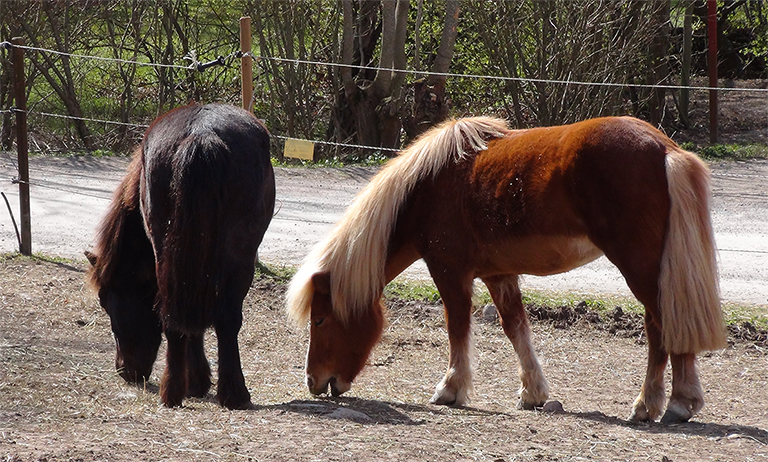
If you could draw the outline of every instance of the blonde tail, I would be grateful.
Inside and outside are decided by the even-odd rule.
[[[667,234],[661,263],[659,304],[662,320],[662,339],[664,347],[669,353],[682,354],[723,348],[726,344],[726,335],[720,303],[715,244],[709,209],[710,187],[710,176],[708,167],[693,154],[670,146],[666,158],[666,170],[670,200],[670,210]]]

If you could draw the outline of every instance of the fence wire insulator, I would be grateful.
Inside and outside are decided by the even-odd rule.
[[[4,42],[0,42],[0,49],[4,49],[4,50],[12,48],[13,44],[12,43],[7,41],[2,41]]]
[[[202,73],[204,70],[214,66],[220,65],[223,66],[227,64],[223,56],[218,56],[217,59],[204,63],[196,62],[196,70]]]

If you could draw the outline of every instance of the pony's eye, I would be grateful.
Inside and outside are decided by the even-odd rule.
[[[313,321],[314,326],[318,327],[318,326],[322,325],[325,320],[325,318],[320,318]]]

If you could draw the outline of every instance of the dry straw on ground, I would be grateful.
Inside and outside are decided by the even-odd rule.
[[[766,460],[768,454],[768,355],[761,344],[739,340],[724,351],[701,355],[700,367],[707,403],[694,422],[679,425],[631,424],[624,420],[640,387],[646,361],[645,347],[630,318],[614,311],[613,316],[630,328],[611,328],[611,320],[596,322],[578,310],[557,308],[534,323],[535,342],[552,388],[552,399],[562,403],[563,413],[516,410],[517,363],[511,346],[498,325],[484,321],[479,310],[476,317],[477,369],[473,402],[466,408],[437,407],[426,404],[447,363],[447,340],[440,307],[413,302],[393,303],[386,334],[351,391],[340,399],[311,397],[303,384],[303,363],[307,340],[306,332],[289,324],[281,310],[284,283],[264,276],[256,280],[245,304],[245,323],[240,339],[244,371],[253,399],[253,410],[229,411],[218,407],[213,396],[200,400],[188,400],[181,409],[165,409],[158,403],[157,384],[164,364],[161,357],[145,389],[126,385],[113,371],[114,346],[107,318],[83,283],[84,265],[13,258],[0,263],[0,461],[105,460],[583,460]],[[215,341],[208,337],[208,352],[215,371]]]

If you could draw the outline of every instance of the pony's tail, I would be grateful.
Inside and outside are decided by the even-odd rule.
[[[184,332],[199,332],[210,325],[224,291],[221,258],[216,257],[221,254],[219,233],[220,211],[223,202],[221,186],[224,182],[222,162],[226,162],[224,142],[215,137],[192,137],[186,144],[179,147],[182,151],[175,164],[177,171],[171,184],[172,209],[166,235],[163,242],[163,254],[157,263],[158,293],[161,311],[164,321]]]
[[[726,346],[726,336],[720,303],[714,234],[710,217],[709,200],[711,196],[709,168],[693,154],[670,146],[666,158],[666,172],[670,202],[668,228],[661,262],[659,304],[662,321],[662,342],[667,352],[679,354],[718,349]]]

